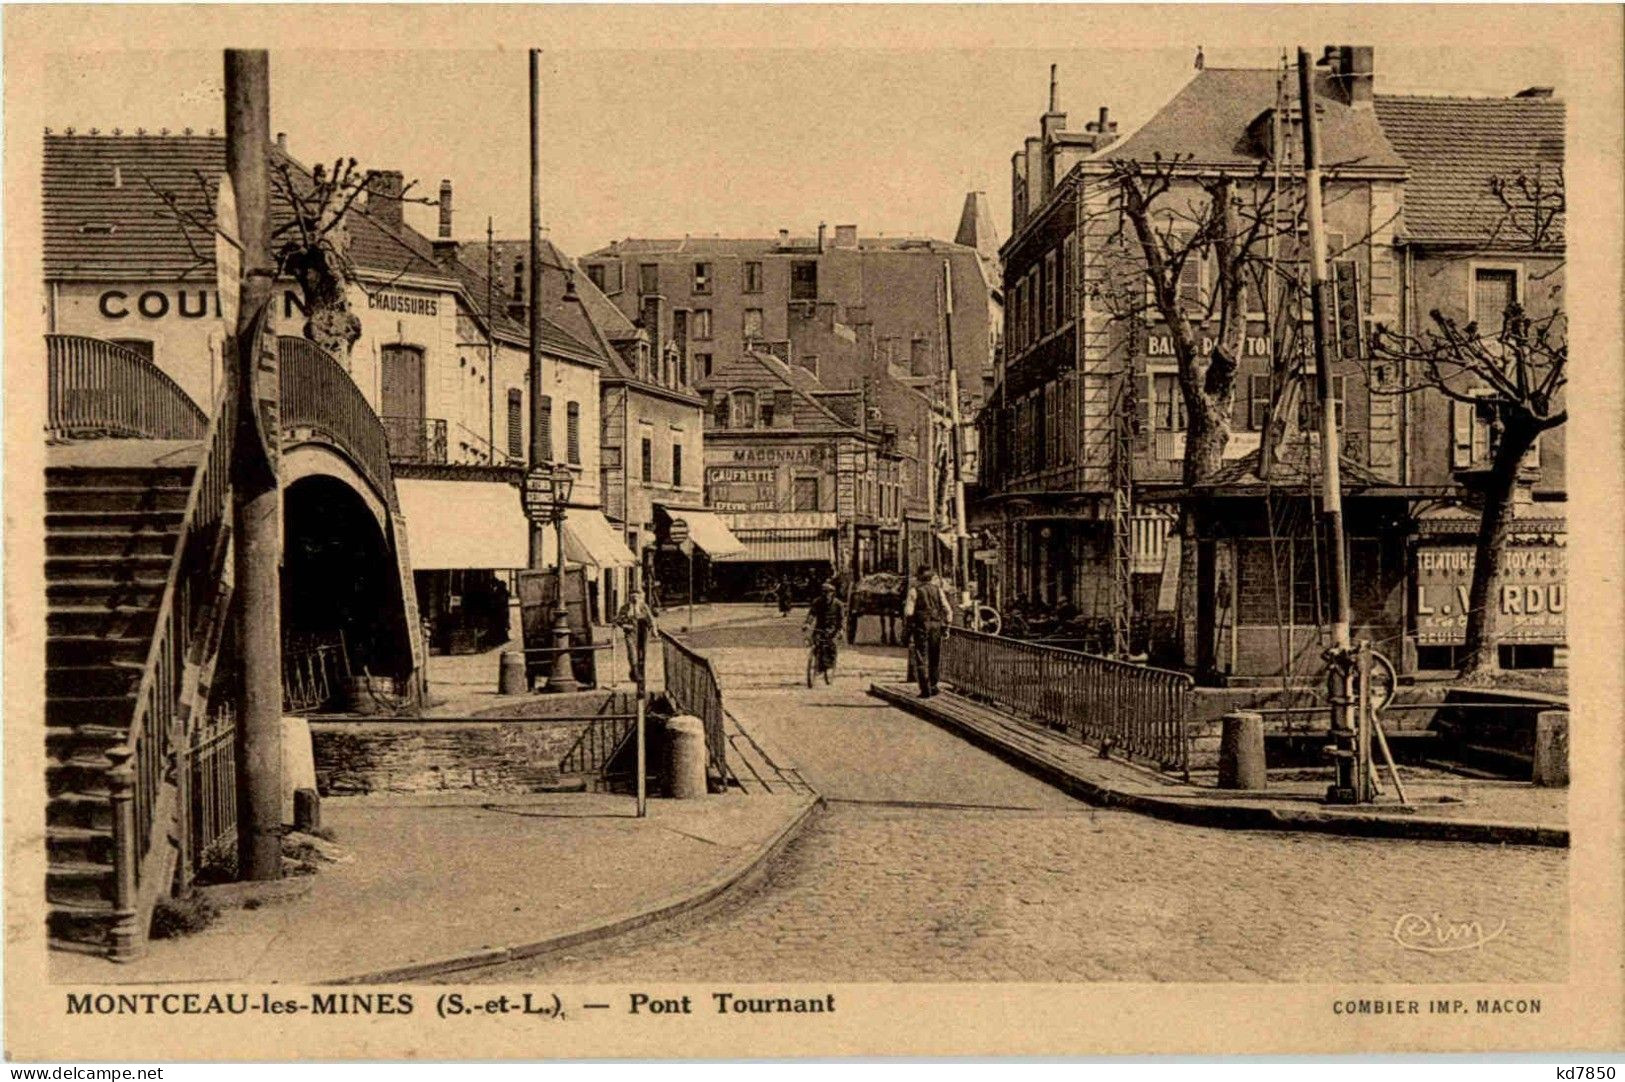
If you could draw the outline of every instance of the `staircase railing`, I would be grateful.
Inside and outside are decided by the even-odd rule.
[[[100,436],[155,439],[203,439],[210,420],[179,385],[139,353],[109,341],[82,336],[47,334],[48,404],[46,428],[49,437],[61,439]]]
[[[108,751],[115,882],[115,921],[111,938],[112,956],[120,961],[135,958],[144,937],[144,925],[164,888],[174,855],[162,844],[174,818],[179,751],[188,735],[181,730],[195,699],[207,697],[197,670],[200,664],[212,667],[220,639],[221,591],[230,589],[229,577],[221,574],[230,521],[231,487],[230,472],[237,413],[233,384],[227,380],[206,431],[202,457],[194,474],[125,741]]]
[[[322,348],[304,338],[281,336],[278,341],[281,372],[281,423],[284,429],[309,428],[343,451],[374,486],[387,505],[395,505],[389,446],[384,425],[348,372]]]

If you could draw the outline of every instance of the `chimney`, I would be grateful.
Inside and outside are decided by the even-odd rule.
[[[821,221],[818,226],[817,241],[818,252],[822,252],[825,250],[826,236],[826,223]]]
[[[377,170],[372,173],[367,185],[368,193],[367,213],[375,220],[389,227],[400,228],[403,224],[403,214],[401,198],[404,184],[403,174],[399,171]]]
[[[910,366],[910,375],[917,377],[928,376],[932,374],[931,361],[929,349],[929,340],[923,336],[915,335],[911,341]]]
[[[652,356],[658,358],[668,336],[666,299],[658,293],[642,296],[640,323],[649,337]]]
[[[1019,231],[1027,216],[1027,209],[1025,204],[1026,188],[1026,160],[1025,151],[1017,151],[1012,156],[1011,165],[1012,169],[1011,178],[1012,185],[1011,194],[1011,206],[1012,210],[1011,229],[1012,235]]]
[[[1030,136],[1025,140],[1026,162],[1024,175],[1026,180],[1026,204],[1029,217],[1042,206],[1044,198],[1044,170],[1042,156],[1043,142],[1038,136]]]
[[[1548,99],[1554,96],[1554,87],[1548,86],[1533,86],[1518,92],[1514,97],[1524,99]]]
[[[276,146],[279,151],[286,154],[288,149],[287,132],[276,132]]]
[[[784,248],[789,246],[790,230],[781,228],[778,232],[779,247]]]
[[[1373,102],[1374,90],[1374,48],[1370,46],[1326,46],[1319,64],[1327,68],[1333,86],[1341,100],[1355,108],[1370,108]]]
[[[857,227],[854,223],[849,225],[836,225],[835,230],[835,248],[854,249],[858,247],[858,238]]]
[[[528,309],[525,302],[526,284],[525,262],[523,257],[516,257],[514,261],[510,294],[507,307],[510,318],[520,322],[528,318]]]
[[[439,219],[438,236],[442,239],[450,239],[453,235],[452,224],[453,202],[453,187],[450,179],[443,179],[440,184],[438,205],[439,209]]]
[[[1048,113],[1053,114],[1058,112],[1058,92],[1057,71],[1058,65],[1051,63],[1050,68],[1049,97],[1048,102]]]

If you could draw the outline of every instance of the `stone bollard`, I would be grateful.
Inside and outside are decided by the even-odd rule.
[[[316,790],[317,786],[312,738],[308,719],[300,716],[286,716],[281,719],[282,736],[280,764],[281,768],[281,823],[294,823],[297,810],[297,792],[302,789]]]
[[[1565,787],[1569,786],[1568,723],[1569,719],[1567,710],[1548,710],[1539,712],[1536,719],[1532,782],[1537,787]]]
[[[707,796],[707,754],[704,724],[697,716],[679,715],[667,720],[665,727],[668,756],[668,792],[673,799],[692,799]]]
[[[315,788],[298,788],[294,793],[293,825],[295,830],[306,833],[313,833],[321,829],[320,798]]]
[[[500,657],[499,694],[506,695],[518,695],[528,692],[526,673],[525,655],[520,651],[504,651]]]
[[[1220,788],[1242,790],[1264,790],[1267,786],[1266,766],[1262,715],[1254,712],[1234,712],[1223,716],[1218,765],[1218,784]]]

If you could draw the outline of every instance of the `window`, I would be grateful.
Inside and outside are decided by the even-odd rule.
[[[713,371],[713,356],[709,351],[695,354],[695,362],[698,378],[711,378]]]
[[[763,266],[761,262],[753,261],[744,262],[744,276],[743,293],[761,293],[763,289]]]
[[[817,476],[793,478],[792,486],[792,511],[819,511],[819,485]]]
[[[724,429],[729,428],[729,423],[731,410],[730,397],[727,392],[720,392],[715,394],[714,398],[711,404],[711,412],[713,428]]]
[[[113,343],[138,354],[145,360],[151,363],[154,359],[154,340],[141,338],[115,338],[109,340]]]
[[[710,309],[694,309],[692,317],[693,338],[701,340],[708,340],[712,338],[712,313]]]
[[[580,403],[572,401],[567,403],[567,463],[580,465]]]
[[[1487,464],[1491,453],[1491,424],[1493,409],[1487,399],[1482,403],[1471,403],[1451,399],[1451,466],[1455,469],[1467,469]]]
[[[1506,309],[1518,300],[1518,275],[1516,269],[1476,267],[1473,273],[1472,309],[1469,313],[1469,320],[1478,322],[1481,335],[1492,337],[1500,330]]]
[[[659,265],[654,263],[639,264],[639,293],[643,295],[659,294]]]
[[[682,464],[682,447],[679,441],[681,436],[679,431],[674,430],[672,436],[672,468],[671,483],[673,487],[679,488],[683,485]]]
[[[1076,272],[1075,264],[1076,258],[1075,238],[1069,235],[1065,240],[1058,268],[1061,299],[1060,306],[1062,323],[1071,320],[1074,316],[1074,291],[1072,279]]]
[[[730,394],[731,408],[730,427],[744,429],[754,428],[756,424],[756,399],[754,393],[747,390],[740,390]]]
[[[1270,386],[1270,376],[1254,374],[1248,377],[1247,428],[1253,431],[1262,431],[1264,426],[1269,404]]]
[[[709,262],[694,262],[693,269],[692,291],[697,295],[708,295],[712,293],[713,279],[713,265]]]
[[[795,301],[816,301],[818,294],[818,264],[816,260],[796,260],[791,265],[791,285],[790,300]]]
[[[774,428],[775,420],[775,408],[776,404],[774,396],[763,392],[758,407],[762,426],[766,428]]]
[[[774,418],[780,427],[793,427],[793,413],[792,392],[788,390],[775,390],[774,395]]]
[[[541,433],[541,444],[544,451],[544,461],[553,462],[553,446],[551,430],[552,401],[550,396],[542,396],[540,409]]]
[[[654,480],[652,471],[653,455],[653,441],[651,432],[645,431],[640,438],[640,456],[641,480],[650,481]]]
[[[679,355],[677,361],[677,383],[679,387],[685,387],[689,385],[689,369],[688,362],[685,356]]]
[[[508,452],[510,457],[517,460],[524,460],[523,435],[523,393],[517,389],[509,389],[507,399],[507,432]]]
[[[1057,252],[1053,250],[1046,254],[1044,262],[1043,273],[1044,288],[1043,289],[1044,303],[1042,319],[1042,332],[1046,334],[1056,327],[1057,274]]]
[[[804,354],[797,357],[797,364],[813,374],[815,377],[818,373],[818,363],[819,359],[817,355],[808,354]]]
[[[1159,372],[1152,375],[1152,421],[1154,430],[1182,432],[1187,428],[1186,408],[1176,372]]]
[[[1314,373],[1310,371],[1305,373],[1299,387],[1299,428],[1303,431],[1318,430],[1320,411],[1318,388]],[[1345,429],[1345,392],[1346,376],[1332,376],[1332,388],[1336,423],[1340,430]]]
[[[763,310],[759,308],[746,308],[744,312],[744,338],[748,341],[760,340],[763,333]]]
[[[1029,344],[1036,344],[1040,338],[1039,323],[1039,306],[1038,302],[1039,292],[1039,268],[1035,265],[1028,273],[1026,284],[1024,302],[1027,318],[1026,337]]]
[[[586,266],[587,275],[592,284],[601,291],[606,291],[605,270],[603,264],[591,263]]]

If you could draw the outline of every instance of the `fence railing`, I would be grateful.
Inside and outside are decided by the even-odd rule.
[[[200,669],[212,672],[220,645],[222,584],[230,521],[230,470],[237,413],[234,389],[229,380],[223,388],[205,438],[204,453],[194,475],[125,741],[109,750],[116,921],[111,942],[113,958],[133,958],[144,933],[143,918],[164,888],[162,850],[153,846],[156,836],[170,827],[159,810],[160,801],[176,797],[165,782],[187,737],[188,716],[202,707]]]
[[[950,627],[942,645],[941,676],[960,694],[988,702],[1076,736],[1079,740],[1158,762],[1164,770],[1189,770],[1189,739],[1187,721],[1194,683],[1187,674]]]
[[[585,774],[600,775],[636,723],[635,715],[610,714],[594,716],[588,723],[575,743],[561,759],[558,767],[560,775]]]
[[[731,775],[726,759],[727,744],[721,686],[714,667],[709,660],[681,643],[664,631],[659,631],[663,654],[665,693],[674,708],[701,719],[704,724],[710,773],[726,783]]]
[[[446,464],[448,460],[447,422],[443,419],[411,416],[386,416],[381,417],[387,439],[389,455],[392,461],[428,464]]]
[[[185,835],[186,859],[183,866],[193,875],[206,863],[211,850],[221,846],[234,848],[237,821],[236,712],[229,701],[206,715],[187,740],[184,764]]]
[[[281,374],[280,421],[284,429],[302,428],[314,431],[346,453],[377,490],[386,503],[394,504],[389,440],[383,424],[348,372],[320,347],[306,339],[282,335],[278,342]]]
[[[341,632],[323,638],[285,642],[283,649],[283,690],[284,710],[290,713],[302,713],[326,708],[340,693],[351,674],[345,642]]]
[[[203,439],[209,427],[209,418],[169,376],[140,354],[109,341],[75,335],[46,335],[48,383],[47,435],[53,438],[82,438],[99,436],[154,439]]]

